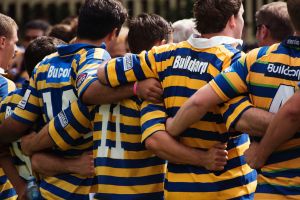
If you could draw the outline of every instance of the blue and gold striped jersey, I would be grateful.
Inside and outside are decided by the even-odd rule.
[[[15,190],[10,182],[7,178],[7,177],[4,173],[4,172],[2,168],[0,168],[0,199],[7,200],[16,200],[17,198],[17,194]]]
[[[2,100],[0,104],[0,120],[1,122],[6,118],[11,115],[13,111],[21,100],[24,95],[29,83],[28,81],[25,81],[22,88],[16,90],[11,92],[3,99]],[[30,158],[24,155],[21,149],[20,142],[19,140],[14,142],[13,142],[10,147],[11,152],[13,157],[13,161],[18,171],[20,176],[26,180],[28,180],[29,176],[32,174],[31,169],[31,167]]]
[[[7,178],[7,177],[4,173],[3,169],[0,166],[0,199],[14,200],[17,199],[17,195],[15,190],[12,185]],[[8,95],[7,94],[15,90],[15,84],[10,80],[0,75],[0,101],[2,101],[4,97]]]
[[[29,87],[20,103],[12,115],[14,119],[26,124],[31,125],[42,115],[44,123],[48,123],[51,119],[64,109],[68,107],[74,101],[84,93],[86,89],[95,79],[97,66],[107,59],[110,59],[110,56],[103,46],[99,47],[87,44],[72,44],[58,47],[57,52],[48,56],[41,61],[34,70],[31,78]],[[45,177],[41,182],[40,186],[42,194],[45,199],[89,199],[90,187],[92,184],[92,178],[82,177],[78,175],[64,174],[53,177]],[[77,139],[76,143],[70,150],[65,150],[57,148],[52,151],[55,155],[67,157],[81,155],[84,151],[92,149],[92,137],[82,137]]]
[[[108,81],[111,86],[116,86],[133,81],[154,77],[159,79],[164,90],[163,97],[167,116],[173,117],[184,102],[200,88],[206,84],[241,56],[241,52],[233,48],[231,44],[238,42],[232,38],[224,37],[216,37],[209,39],[199,38],[193,35],[189,40],[178,44],[172,44],[154,48],[147,52],[145,51],[138,55],[130,54],[124,57],[111,60],[106,66],[105,70]],[[216,173],[208,171],[204,168],[199,168],[187,165],[183,165],[168,163],[168,170],[165,183],[165,198],[170,200],[185,199],[214,199],[247,198],[253,195],[256,184],[256,173],[246,163],[243,156],[244,151],[249,147],[249,139],[247,135],[243,134],[233,137],[228,133],[225,125],[225,121],[222,116],[220,108],[214,108],[200,121],[184,132],[179,138],[180,142],[191,147],[203,149],[208,149],[218,142],[228,142],[229,159],[224,171]],[[239,99],[240,105],[233,107],[241,113],[250,106],[244,99]],[[151,119],[153,109],[163,112],[160,105],[145,110],[145,114],[149,115],[148,119]],[[146,124],[143,129],[147,131],[145,138],[152,133]],[[158,116],[157,123],[162,124]],[[236,114],[236,119],[240,116]],[[232,123],[236,120],[231,119]],[[145,121],[148,121],[146,116]]]
[[[259,108],[272,112],[277,112],[281,105],[285,103],[289,97],[291,97],[298,88],[298,83],[300,80],[300,53],[299,49],[300,38],[296,37],[290,37],[284,42],[267,47],[256,49],[250,52],[235,63],[222,74],[216,77],[210,84],[219,96],[225,101],[241,94],[248,94],[253,104]],[[270,156],[258,177],[258,186],[256,191],[255,198],[260,199],[272,199],[299,198],[300,194],[299,184],[300,154],[299,150],[300,144],[299,138],[300,134],[298,132],[293,138],[283,144]]]
[[[71,107],[61,113],[69,124],[63,126],[57,115],[50,123],[49,130],[50,135],[54,141],[64,148],[68,148],[70,142],[72,142],[72,137],[76,138],[73,133],[75,128],[81,128],[76,124],[80,124],[82,129],[86,129],[88,121],[92,121],[93,129],[93,137],[94,143],[93,148],[95,168],[96,173],[95,180],[94,199],[119,200],[152,199],[159,200],[163,200],[163,186],[165,167],[165,162],[154,155],[141,144],[142,136],[140,125],[140,106],[141,102],[136,98],[123,100],[117,104],[96,106],[88,108],[79,102],[72,103]],[[81,111],[81,115],[76,114],[78,110]]]
[[[10,92],[16,89],[16,87],[14,83],[10,80],[6,78],[1,75],[0,76],[0,102],[3,97],[4,97]]]

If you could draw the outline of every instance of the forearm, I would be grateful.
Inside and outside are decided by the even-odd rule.
[[[210,108],[215,106],[223,102],[219,97],[213,90],[211,86],[207,84],[207,85],[198,90],[195,94],[186,101],[176,114],[171,125],[167,124],[167,132],[173,136],[177,136],[191,125],[200,120],[207,112]]]
[[[145,143],[147,149],[148,149],[152,151],[159,157],[163,159],[167,160],[172,163],[183,164],[187,164],[197,166],[204,166],[204,165],[203,161],[207,158],[205,157],[206,153],[205,151],[201,151],[193,148],[188,147],[180,143],[172,137],[167,133],[163,131],[158,131],[148,138]]]
[[[22,149],[25,154],[29,156],[36,152],[51,148],[51,147],[55,146],[55,144],[48,132],[48,124],[41,129],[39,133],[34,133],[34,132],[27,136],[21,139],[21,143]]]
[[[250,108],[243,113],[241,117],[237,122],[235,126],[235,130],[248,133],[249,135],[262,137],[265,133],[270,123],[273,118],[274,114],[261,109],[255,108]]]
[[[26,187],[26,182],[20,177],[18,172],[14,164],[13,165],[12,157],[9,155],[0,158],[1,160],[1,165],[4,171],[4,172],[16,190],[18,195],[20,196],[24,195]]]
[[[40,152],[41,153],[36,153],[32,155],[31,159],[32,167],[33,171],[43,175],[44,176],[54,176],[60,174],[68,173],[72,173],[70,169],[70,165],[68,165],[67,161],[69,160],[62,158],[52,155],[52,154]]]
[[[134,95],[133,92],[133,83],[118,87],[114,88],[112,88],[108,86],[103,85],[98,81],[96,81],[91,84],[83,94],[82,97],[82,102],[87,105],[95,105],[108,104],[112,103],[117,102],[123,99],[129,98]]]
[[[99,67],[97,73],[98,78],[101,83],[105,85],[108,85],[108,81],[105,74],[105,66],[106,62],[104,63],[102,63]]]
[[[34,171],[44,175],[45,176],[53,176],[61,174],[78,174],[84,176],[90,176],[94,175],[94,163],[93,156],[92,152],[86,152],[76,158],[66,158],[60,157],[47,153],[40,152],[35,154],[31,157],[32,167]]]
[[[12,142],[18,139],[24,135],[30,127],[30,126],[17,121],[10,117],[3,121],[3,122],[0,126],[0,143],[3,144],[7,144]]]

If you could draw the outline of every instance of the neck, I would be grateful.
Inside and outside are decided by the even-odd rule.
[[[216,33],[202,34],[201,33],[201,37],[206,38],[208,39],[216,36],[220,36],[233,37],[232,34],[231,35],[228,31],[224,30],[223,31]]]
[[[105,39],[93,40],[91,40],[78,38],[73,42],[76,43],[80,43],[89,44],[97,46],[100,46],[104,41],[105,43]]]
[[[294,34],[294,36],[296,36],[300,37],[300,31],[296,31]]]

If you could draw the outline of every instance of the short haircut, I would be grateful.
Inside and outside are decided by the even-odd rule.
[[[66,24],[55,24],[51,29],[48,35],[48,36],[57,38],[62,40],[67,43],[69,43],[76,35],[76,34],[73,30],[71,26]]]
[[[129,25],[128,42],[129,48],[132,53],[139,53],[144,50],[150,50],[158,40],[159,41],[165,40],[168,42],[170,38],[170,34],[172,33],[172,28],[170,24],[165,19],[158,15],[154,14],[150,14],[142,13],[136,17],[131,20],[130,19]]]
[[[50,24],[47,22],[43,20],[32,20],[25,24],[25,28],[24,26],[25,31],[29,29],[35,29],[42,30],[44,33],[45,35],[46,33],[50,27]]]
[[[8,38],[12,38],[13,34],[13,30],[16,29],[18,29],[18,27],[15,21],[10,17],[0,13],[0,36],[4,36]]]
[[[238,14],[242,4],[242,0],[195,0],[194,7],[194,15],[196,23],[196,28],[199,33],[203,34],[207,34],[218,33],[224,30],[228,21],[232,15],[236,16]]]
[[[77,36],[80,38],[92,40],[98,40],[103,38],[113,31],[116,27],[120,31],[122,25],[127,17],[127,11],[119,1],[115,0],[86,0],[82,7],[81,6],[78,22]]]
[[[296,31],[300,31],[300,20],[299,22],[300,16],[300,1],[298,0],[289,0],[287,1],[288,13],[289,13],[292,24],[294,27]]]
[[[174,43],[183,42],[181,41],[186,41],[193,33],[197,33],[196,28],[195,20],[191,18],[192,19],[184,19],[177,21],[172,24],[172,26],[174,30],[173,35],[173,39]]]
[[[257,26],[264,25],[270,30],[271,37],[275,40],[280,41],[284,40],[287,36],[292,35],[294,31],[291,23],[289,15],[287,9],[287,4],[284,2],[272,2],[261,7],[256,13],[256,20]]]
[[[25,68],[30,77],[35,66],[46,56],[57,51],[57,46],[59,45],[66,44],[66,43],[59,39],[53,37],[43,36],[37,38],[30,42],[29,46],[26,49],[24,55],[24,60]]]

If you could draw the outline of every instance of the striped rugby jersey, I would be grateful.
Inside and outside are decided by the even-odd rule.
[[[37,120],[39,116],[42,116],[44,122],[47,123],[62,110],[68,107],[70,103],[76,100],[94,80],[93,76],[96,74],[96,67],[105,60],[110,59],[108,52],[104,50],[104,46],[98,47],[86,44],[72,44],[58,47],[58,52],[48,56],[35,68],[31,78],[29,87],[20,103],[11,116],[16,120],[31,125]],[[79,200],[88,199],[93,179],[72,174],[63,174],[52,177],[45,177],[41,182],[40,187],[42,195],[46,199],[81,199]],[[53,150],[53,153],[59,156],[76,156],[82,154],[84,151],[92,149],[92,137],[81,137],[76,140],[73,147],[67,151],[57,148]]]
[[[10,181],[9,181],[2,168],[0,168],[0,199],[7,200],[16,200],[17,198],[17,194]]]
[[[0,106],[0,120],[1,122],[6,118],[11,115],[13,111],[17,106],[18,104],[22,99],[28,87],[29,83],[28,81],[25,81],[22,88],[16,90],[11,92],[3,99],[2,100]],[[29,176],[32,174],[31,169],[31,167],[30,158],[24,155],[21,149],[20,142],[19,140],[17,141],[12,143],[10,147],[11,152],[13,157],[13,161],[18,171],[20,176],[26,180],[28,180]]]
[[[4,173],[3,169],[0,166],[0,199],[13,200],[17,199],[17,195],[15,190],[10,182],[7,178],[7,177]],[[0,75],[0,100],[3,100],[8,93],[12,92],[16,88],[13,82],[10,80]]]
[[[16,87],[14,83],[15,82],[13,82],[10,80],[6,78],[1,75],[0,76],[0,100],[4,97],[10,92],[16,89]]]
[[[176,44],[165,45],[160,47],[155,47],[151,50],[147,52],[145,51],[138,55],[129,54],[122,58],[113,59],[107,64],[105,69],[107,78],[109,83],[113,87],[135,81],[153,77],[159,79],[164,90],[163,97],[167,116],[173,117],[184,102],[200,88],[206,84],[241,56],[241,52],[231,46],[238,41],[228,37],[215,37],[210,39],[206,39],[193,35],[189,40]],[[249,147],[249,137],[245,134],[240,134],[235,137],[231,136],[227,131],[223,117],[222,117],[220,108],[216,108],[211,110],[203,119],[184,132],[180,137],[180,142],[191,147],[203,149],[208,149],[218,142],[228,142],[228,147],[229,159],[224,171],[215,173],[205,169],[191,166],[168,163],[165,185],[165,199],[170,200],[185,199],[189,200],[198,199],[211,199],[248,198],[252,196],[256,186],[256,172],[247,165],[243,156],[244,151]],[[240,111],[239,115],[234,116],[234,118],[238,118],[243,111],[249,108],[249,104],[245,98],[241,98],[235,101],[236,105],[228,107]],[[145,125],[143,129],[147,131],[145,138],[151,134],[151,130]],[[146,114],[152,115],[152,108],[144,109]],[[230,110],[227,114],[232,122],[235,122]],[[154,106],[154,108],[160,110],[161,106]]]
[[[163,200],[163,185],[165,169],[165,162],[154,155],[141,144],[142,136],[140,126],[140,106],[141,102],[136,98],[121,100],[118,104],[110,104],[86,108],[80,101],[72,103],[71,107],[61,112],[61,114],[68,123],[65,127],[57,115],[49,124],[49,133],[53,140],[62,148],[67,149],[70,145],[71,139],[75,128],[81,128],[76,124],[80,124],[82,129],[88,128],[89,121],[92,121],[94,143],[93,148],[95,168],[96,173],[94,193],[96,193],[94,199],[119,200],[131,200],[148,199]]]
[[[253,104],[259,108],[272,112],[277,112],[281,105],[286,102],[288,98],[292,96],[297,88],[300,80],[300,37],[290,37],[282,43],[273,45],[269,47],[263,47],[252,51],[235,63],[222,74],[216,77],[210,84],[218,95],[225,101],[241,94],[248,94]],[[300,198],[300,190],[299,186],[300,178],[300,153],[299,148],[300,146],[299,133],[296,133],[294,137],[283,144],[270,156],[258,177],[258,184],[255,196],[256,199],[275,199]]]

